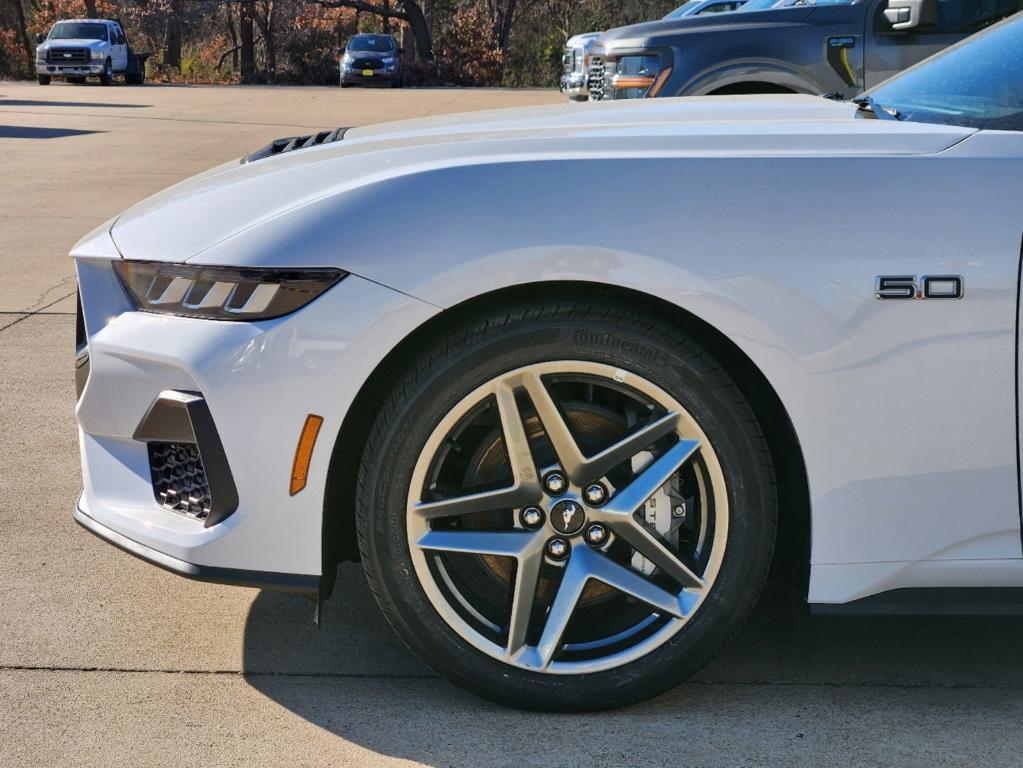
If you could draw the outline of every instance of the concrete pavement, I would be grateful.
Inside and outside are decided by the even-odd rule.
[[[0,713],[0,766],[228,765],[847,766],[1023,766],[1023,619],[810,619],[786,588],[773,584],[738,641],[694,681],[650,703],[624,711],[583,717],[522,714],[481,702],[439,680],[400,645],[379,614],[356,565],[345,565],[319,631],[312,624],[312,605],[300,597],[189,582],[144,564],[95,539],[72,523],[69,511],[80,485],[72,402],[73,274],[66,252],[77,238],[123,208],[162,187],[284,135],[319,128],[478,108],[561,101],[559,95],[540,91],[370,91],[306,88],[79,87],[0,83]]]

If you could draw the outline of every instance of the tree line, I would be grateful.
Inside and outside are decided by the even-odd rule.
[[[407,81],[413,84],[552,86],[558,82],[563,46],[570,35],[659,18],[683,0],[0,0],[0,77],[31,77],[34,72],[35,37],[61,18],[119,18],[134,49],[151,52],[149,79],[191,82],[290,83],[334,83],[337,79],[337,54],[349,37],[358,32],[384,32],[396,35],[405,49]]]

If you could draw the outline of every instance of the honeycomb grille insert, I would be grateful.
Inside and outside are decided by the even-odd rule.
[[[210,513],[212,499],[206,473],[197,446],[185,443],[149,442],[148,449],[153,489],[156,500],[163,508],[177,512],[199,520],[206,520]]]

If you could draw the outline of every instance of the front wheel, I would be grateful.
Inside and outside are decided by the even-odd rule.
[[[99,76],[100,82],[103,86],[110,86],[113,81],[113,76],[112,63],[110,59],[106,59],[104,70],[100,77]]]
[[[431,347],[385,402],[370,436],[360,472],[357,506],[360,547],[370,583],[389,621],[406,643],[437,671],[479,695],[511,706],[548,710],[594,710],[627,705],[666,690],[695,672],[739,629],[763,585],[773,549],[776,518],[773,472],[765,440],[748,404],[709,353],[671,328],[607,303],[571,302],[556,306],[518,307],[497,313]]]

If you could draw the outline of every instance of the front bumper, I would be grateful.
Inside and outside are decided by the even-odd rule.
[[[280,319],[249,323],[194,319],[134,311],[111,268],[113,245],[104,231],[107,244],[98,248],[84,240],[75,253],[89,352],[89,373],[77,407],[84,488],[76,517],[89,528],[126,549],[171,570],[196,578],[239,583],[305,583],[322,572],[324,501],[332,452],[344,417],[366,379],[396,342],[437,311],[430,305],[352,275],[300,311]],[[155,400],[168,390],[199,395],[208,406],[237,494],[237,505],[216,525],[167,508],[157,500],[147,443],[138,429]],[[299,436],[309,414],[323,416],[323,425],[310,463],[306,488],[292,497],[289,485]]]
[[[155,549],[139,543],[98,522],[84,510],[81,497],[72,515],[78,524],[101,539],[136,557],[170,572],[195,580],[215,583],[301,593],[317,593],[319,585],[319,575],[309,575],[262,572],[193,564],[167,555]]]
[[[377,70],[371,70],[373,75],[364,75],[362,70],[341,70],[340,80],[342,84],[389,85],[399,81],[401,77],[400,71],[388,73],[381,69]]]
[[[570,98],[584,100],[588,97],[587,78],[584,73],[573,73],[562,74],[560,85],[560,90]]]
[[[37,62],[36,67],[37,75],[44,75],[56,77],[65,76],[81,76],[98,75],[103,72],[105,65],[103,62],[85,65],[68,65],[52,64]]]

